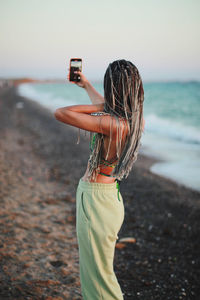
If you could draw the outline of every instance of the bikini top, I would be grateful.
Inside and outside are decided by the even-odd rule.
[[[103,165],[108,167],[115,168],[116,164],[117,166],[118,159],[116,155],[114,158],[110,160],[106,160],[103,158],[101,158],[100,165],[101,166]],[[90,142],[90,151],[92,152],[94,148],[95,141],[97,134],[96,132],[93,136],[92,140]],[[108,113],[100,112],[96,112],[98,113],[93,113],[90,115],[108,115],[106,114],[110,115]],[[111,174],[108,174],[101,172],[99,172],[99,174],[109,177],[117,177]],[[117,182],[120,182],[117,180],[116,178]]]
[[[117,163],[117,157],[112,158],[114,159],[108,160],[107,160],[103,158],[101,158],[100,165],[103,165],[108,167],[115,168],[115,167]],[[97,134],[96,132],[93,136],[92,140],[90,142],[90,151],[92,152],[94,148],[95,141]],[[110,174],[108,174],[101,172],[99,172],[99,174],[109,177],[116,177]]]

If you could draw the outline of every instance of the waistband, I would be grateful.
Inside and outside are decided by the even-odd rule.
[[[117,182],[111,183],[105,183],[91,182],[87,182],[82,180],[82,177],[79,181],[79,185],[78,185],[79,187],[84,189],[87,190],[106,190],[106,191],[110,190],[114,190],[118,189],[118,187]]]

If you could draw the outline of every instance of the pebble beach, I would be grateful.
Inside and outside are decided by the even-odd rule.
[[[89,152],[89,136],[82,132],[80,143],[76,144],[78,130],[57,121],[50,110],[31,100],[17,95],[15,86],[9,86],[0,88],[0,299],[21,300],[29,299],[60,300],[64,299],[75,300],[82,299],[80,287],[78,247],[75,228],[76,218],[75,214],[76,206],[75,194],[79,179],[83,176],[87,163]],[[155,162],[153,158],[140,154],[128,178],[121,183],[120,188],[124,200],[125,212],[125,219],[119,234],[119,239],[116,244],[114,266],[117,277],[124,295],[124,300],[176,300],[180,299],[191,300],[199,299],[200,289],[199,285],[200,273],[200,193],[163,177],[151,173],[149,168]]]

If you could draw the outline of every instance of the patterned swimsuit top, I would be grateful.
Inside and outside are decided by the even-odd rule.
[[[100,166],[105,166],[105,168],[108,167],[115,168],[115,167],[117,163],[117,157],[114,157],[114,158],[110,160],[106,160],[103,158],[101,158]],[[90,141],[90,148],[91,152],[93,151],[96,137],[97,133],[95,133],[92,139],[92,141]],[[109,177],[116,177],[110,174],[108,174],[101,172],[98,173],[101,175],[103,175]]]
[[[101,165],[108,167],[115,168],[115,167],[117,163],[117,157],[115,157],[115,158],[109,161],[104,159],[105,158],[101,158],[100,166],[103,166]],[[118,191],[117,196],[118,194],[118,200],[121,201],[120,198],[120,181],[117,179],[115,179],[116,185],[116,187]],[[93,151],[96,137],[97,133],[96,132],[93,136],[92,141],[90,141],[90,150]],[[101,175],[103,175],[109,177],[115,177],[115,176],[101,172],[98,173]]]

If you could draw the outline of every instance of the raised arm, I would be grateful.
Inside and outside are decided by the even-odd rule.
[[[72,112],[88,114],[99,112],[103,112],[104,107],[104,103],[100,103],[102,104],[90,105],[75,105],[59,108],[56,110],[54,115],[59,112],[64,113],[67,111],[72,111]]]
[[[105,105],[102,103],[103,104],[91,105],[77,105],[60,108],[56,110],[54,114],[56,119],[62,122],[75,127],[89,131],[93,132],[102,133],[106,135],[110,135],[110,125],[111,117],[109,116],[94,116],[90,115],[91,113],[103,111],[103,107]]]
[[[92,103],[95,104],[104,103],[105,101],[103,96],[96,91],[96,90],[87,79],[82,73],[83,72],[78,71],[75,73],[79,74],[80,78],[80,82],[75,82],[75,84],[85,89],[88,94],[88,95],[90,98]]]

